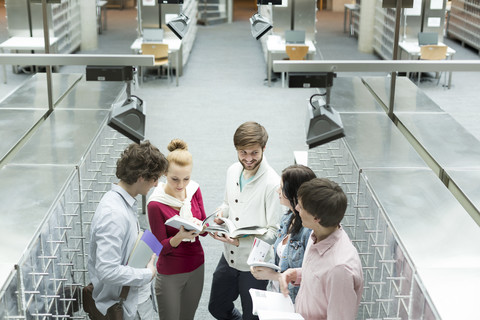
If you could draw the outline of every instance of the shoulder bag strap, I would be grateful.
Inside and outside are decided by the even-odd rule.
[[[123,303],[127,298],[130,288],[130,286],[123,286],[120,294],[120,304],[124,304]]]

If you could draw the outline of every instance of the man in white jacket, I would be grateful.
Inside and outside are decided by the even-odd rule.
[[[278,226],[280,207],[277,191],[280,181],[280,177],[267,162],[263,156],[268,138],[265,128],[256,122],[245,122],[237,129],[234,135],[234,143],[238,156],[239,161],[230,166],[227,172],[226,183],[225,199],[220,208],[219,216],[227,217],[234,222],[237,228],[244,227],[262,227],[267,229],[266,233],[258,237],[269,243],[274,243]],[[250,272],[247,261],[255,236],[245,236],[238,238],[232,238],[215,234],[214,238],[224,243],[224,252],[218,264],[213,276],[209,307],[210,313],[217,319],[259,319],[252,315],[252,304],[249,292],[250,288],[265,290],[267,285],[268,281],[255,279]],[[234,307],[234,302],[240,294],[243,314]],[[222,223],[220,219],[216,219],[216,223]]]

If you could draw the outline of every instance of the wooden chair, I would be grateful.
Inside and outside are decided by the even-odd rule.
[[[161,67],[166,66],[167,68],[167,78],[170,82],[170,66],[168,56],[168,44],[160,43],[142,43],[141,48],[143,55],[153,55],[155,58],[154,66],[158,68],[159,73]],[[143,81],[144,72],[142,67],[141,77]]]
[[[306,57],[308,53],[309,47],[308,45],[288,45],[287,43],[286,48],[286,53],[288,57],[288,60],[305,60]],[[285,72],[282,72],[282,87],[284,87],[285,81]]]
[[[445,60],[447,55],[447,48],[449,48],[445,45],[425,45],[420,47],[420,60]],[[417,86],[420,84],[421,72],[419,72]],[[441,77],[441,73],[438,79],[437,84],[437,86],[439,82]]]

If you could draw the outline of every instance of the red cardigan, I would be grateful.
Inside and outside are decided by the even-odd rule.
[[[179,215],[179,211],[156,201],[151,201],[148,205],[148,216],[150,227],[152,232],[162,244],[163,248],[157,262],[157,271],[161,274],[168,275],[191,272],[196,269],[204,263],[204,253],[198,236],[194,242],[181,242],[178,247],[172,247],[170,243],[170,239],[177,234],[179,230],[165,225],[165,221],[175,215]],[[206,218],[201,191],[198,189],[193,196],[191,202],[191,209],[193,217],[203,221]],[[203,236],[208,235],[205,232]]]

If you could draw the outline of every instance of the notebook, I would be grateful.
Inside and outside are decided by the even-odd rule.
[[[301,44],[305,43],[305,31],[303,30],[286,30],[285,33],[285,42],[288,44]]]
[[[163,35],[164,31],[163,29],[155,28],[144,28],[143,31],[143,42],[162,42],[163,40]]]
[[[437,45],[438,43],[438,34],[434,32],[419,32],[418,35],[418,40],[419,46],[428,45]]]

